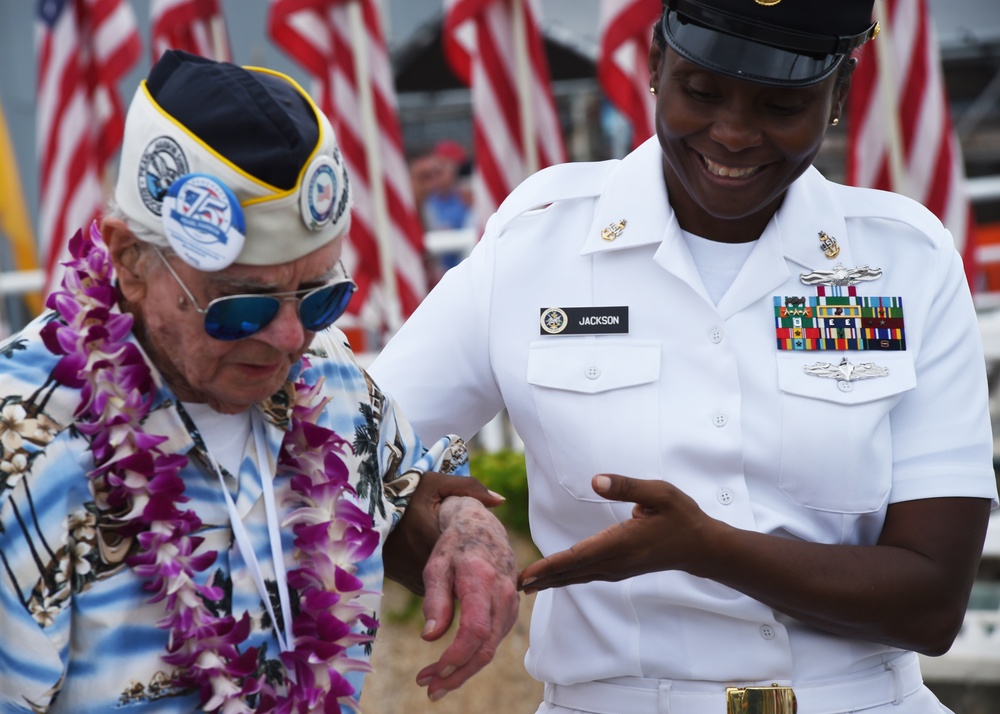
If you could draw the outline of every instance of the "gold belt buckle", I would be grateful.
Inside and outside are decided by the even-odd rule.
[[[767,687],[730,687],[726,689],[727,699],[727,714],[797,714],[797,703],[792,687],[774,685]]]

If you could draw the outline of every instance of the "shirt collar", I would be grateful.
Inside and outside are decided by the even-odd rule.
[[[662,167],[662,151],[658,140],[655,135],[620,161],[610,174],[595,208],[594,217],[581,250],[583,255],[661,243],[670,225],[674,221],[672,208],[666,200],[667,190]],[[603,230],[617,227],[624,222],[616,238],[611,241],[602,237]]]
[[[679,240],[680,234],[673,211],[665,197],[667,192],[662,166],[662,151],[657,137],[653,136],[619,162],[612,172],[598,201],[592,222],[581,250],[581,255],[585,255],[665,242],[670,235]],[[771,252],[810,270],[840,263],[850,267],[853,260],[843,213],[831,186],[815,167],[810,167],[789,188],[781,207],[761,237],[762,242],[778,241],[769,247]],[[833,258],[826,257],[819,235],[821,231],[835,240],[840,252]],[[606,229],[618,227],[623,222],[620,232],[612,241],[601,235]]]

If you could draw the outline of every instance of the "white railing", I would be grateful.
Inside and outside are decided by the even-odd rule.
[[[44,271],[39,270],[0,272],[0,296],[7,295],[17,295],[34,292],[38,292],[42,290],[44,286]]]

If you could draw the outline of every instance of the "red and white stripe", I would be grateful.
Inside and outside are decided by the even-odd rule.
[[[562,131],[553,96],[542,36],[539,27],[540,13],[534,0],[446,0],[443,39],[445,54],[452,68],[463,82],[471,88],[473,116],[473,145],[476,167],[473,180],[475,222],[480,229],[512,189],[533,172],[546,166],[567,161]]]
[[[654,134],[653,120],[655,103],[649,91],[648,53],[652,39],[652,28],[662,12],[661,0],[602,0],[600,8],[600,46],[597,64],[597,76],[603,92],[632,125],[632,149]]]
[[[154,64],[167,49],[177,49],[219,61],[231,61],[232,55],[224,18],[219,0],[150,0],[152,57]]]
[[[952,126],[935,32],[924,0],[884,0],[875,6],[883,32],[862,49],[852,83],[848,104],[849,137],[847,179],[848,184],[896,191],[919,201],[937,215],[951,232],[959,249],[966,255],[966,270],[971,275],[974,270],[971,210],[964,188],[965,180],[961,149]]]
[[[39,220],[40,253],[44,253],[48,290],[58,278],[60,260],[68,257],[68,241],[73,234],[98,216],[104,205],[104,175],[107,164],[119,147],[123,136],[125,112],[116,86],[121,77],[137,62],[141,52],[141,42],[132,6],[122,0],[45,0],[37,3],[36,31],[37,86],[36,130],[40,177]]]
[[[355,201],[349,240],[345,246],[345,263],[359,287],[350,312],[370,318],[372,305],[379,305],[383,325],[393,331],[415,308],[426,293],[426,275],[423,257],[423,233],[416,209],[404,154],[392,71],[376,0],[271,0],[268,30],[274,41],[314,77],[313,97],[332,123],[348,172]],[[370,110],[371,122],[364,121]]]

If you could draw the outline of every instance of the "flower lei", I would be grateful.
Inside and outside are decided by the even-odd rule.
[[[166,616],[156,624],[170,633],[165,661],[177,668],[176,686],[199,689],[204,712],[339,712],[341,704],[360,712],[346,673],[371,670],[368,663],[346,656],[348,646],[372,641],[372,635],[352,632],[358,623],[372,631],[378,624],[355,599],[365,592],[354,565],[372,554],[380,539],[368,515],[343,496],[354,491],[348,482],[349,471],[341,456],[350,445],[333,431],[316,425],[328,399],[321,397],[322,380],[312,387],[300,381],[293,385],[290,424],[279,455],[277,475],[290,477],[290,492],[283,505],[294,508],[282,525],[293,529],[297,567],[288,572],[288,585],[299,593],[298,611],[292,622],[294,648],[279,655],[288,675],[285,695],[256,677],[257,648],[238,649],[251,630],[247,612],[239,622],[231,615],[215,617],[207,604],[222,600],[223,589],[196,582],[195,575],[211,567],[217,552],[196,552],[204,539],[195,535],[202,523],[193,511],[183,509],[185,485],[179,471],[188,463],[186,456],[165,454],[158,448],[168,437],[146,433],[141,426],[153,403],[153,378],[139,348],[127,339],[133,323],[131,315],[120,313],[109,255],[95,223],[88,239],[81,230],[73,237],[61,290],[50,295],[46,305],[61,315],[43,329],[47,349],[62,356],[52,376],[66,386],[81,389],[77,428],[90,439],[96,468],[88,474],[99,507],[109,510],[123,537],[136,536],[140,547],[128,561],[138,575],[150,578],[143,588],[154,593],[149,602],[165,601]],[[256,709],[247,704],[252,695],[258,698]]]

